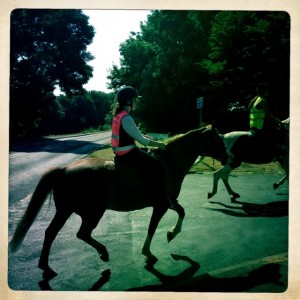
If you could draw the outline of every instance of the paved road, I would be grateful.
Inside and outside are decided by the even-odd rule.
[[[95,134],[77,136],[54,138],[44,138],[21,145],[12,146],[9,155],[9,205],[13,204],[23,199],[32,192],[42,174],[49,168],[67,164],[106,144],[110,139],[110,132],[103,132]]]
[[[110,254],[110,262],[102,263],[95,251],[90,247],[75,237],[80,224],[80,217],[72,215],[54,242],[50,258],[50,265],[59,275],[49,282],[42,280],[42,272],[37,267],[38,260],[43,240],[44,232],[53,216],[54,210],[53,204],[45,204],[38,218],[29,232],[20,250],[9,257],[9,286],[16,290],[32,290],[85,291],[89,290],[112,291],[123,291],[128,290],[145,291],[252,292],[283,292],[287,286],[288,218],[288,185],[283,186],[276,194],[271,186],[279,177],[266,175],[237,175],[231,177],[231,184],[242,196],[240,203],[231,204],[224,188],[220,186],[218,194],[208,201],[207,193],[211,188],[212,179],[211,174],[190,174],[185,178],[179,199],[186,211],[186,217],[183,227],[183,232],[177,236],[175,240],[168,244],[166,238],[166,231],[175,224],[176,216],[172,211],[167,212],[160,224],[153,241],[152,251],[160,259],[154,267],[146,268],[141,250],[151,213],[151,208],[125,213],[107,211],[92,235],[105,244]],[[15,224],[29,201],[29,197],[10,206],[10,221]]]

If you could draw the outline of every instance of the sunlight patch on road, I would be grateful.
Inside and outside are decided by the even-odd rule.
[[[214,271],[208,272],[209,274],[213,276],[217,276],[222,274],[228,272],[239,269],[255,267],[255,266],[269,264],[274,263],[272,264],[279,263],[284,263],[288,261],[288,253],[286,252],[280,254],[266,257],[255,260],[249,261],[239,264],[233,265],[229,267],[222,268]]]

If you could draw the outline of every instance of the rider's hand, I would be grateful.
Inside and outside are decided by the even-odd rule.
[[[157,147],[158,145],[158,149],[159,148],[163,150],[167,149],[166,148],[166,145],[162,143],[158,143]]]
[[[164,143],[153,141],[155,140],[151,140],[149,144],[149,146],[157,147],[163,150],[165,150],[166,146]]]

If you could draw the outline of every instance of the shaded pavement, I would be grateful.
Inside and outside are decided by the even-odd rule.
[[[191,174],[185,178],[179,200],[187,212],[182,231],[172,242],[168,243],[166,237],[167,230],[175,224],[177,216],[170,210],[161,221],[152,243],[152,251],[159,259],[155,265],[146,267],[141,251],[151,214],[151,208],[125,213],[107,211],[92,236],[106,245],[110,255],[110,261],[106,263],[102,262],[96,252],[86,244],[75,237],[80,225],[80,218],[74,214],[68,221],[53,244],[50,257],[50,265],[59,275],[49,281],[42,279],[42,272],[37,267],[38,260],[43,240],[44,232],[54,214],[54,206],[44,205],[39,217],[30,230],[20,251],[9,257],[9,272],[8,276],[9,286],[16,290],[97,291],[145,291],[210,292],[263,292],[274,293],[283,292],[288,288],[288,185],[275,192],[271,186],[280,176],[242,174],[231,178],[232,187],[242,195],[236,203],[230,203],[230,199],[221,183],[218,194],[208,201],[207,194],[211,190],[212,174]],[[11,207],[11,217],[17,219],[20,214],[20,208],[16,205]]]

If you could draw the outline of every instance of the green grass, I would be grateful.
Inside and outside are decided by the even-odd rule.
[[[235,169],[232,173],[238,173],[259,174],[270,174],[279,175],[284,174],[281,168],[277,162],[271,162],[273,163],[259,165],[243,163],[239,168]],[[222,166],[220,162],[216,160],[209,157],[204,157],[201,161],[196,164],[191,168],[190,173],[206,173],[213,172],[217,170]],[[89,157],[94,157],[106,159],[113,159],[114,155],[109,144],[101,149],[94,152],[89,155]]]
[[[237,173],[259,174],[284,174],[283,170],[281,168],[277,162],[271,162],[273,163],[265,164],[259,164],[261,165],[253,164],[243,163],[240,167],[234,170],[233,170],[232,174]],[[209,157],[204,157],[202,161],[196,164],[192,167],[191,172],[195,173],[212,172],[216,171],[217,170],[222,166],[220,162],[213,159]]]
[[[114,154],[110,145],[107,145],[105,146],[99,150],[96,151],[89,154],[89,157],[95,158],[112,159],[113,159],[114,155]]]

